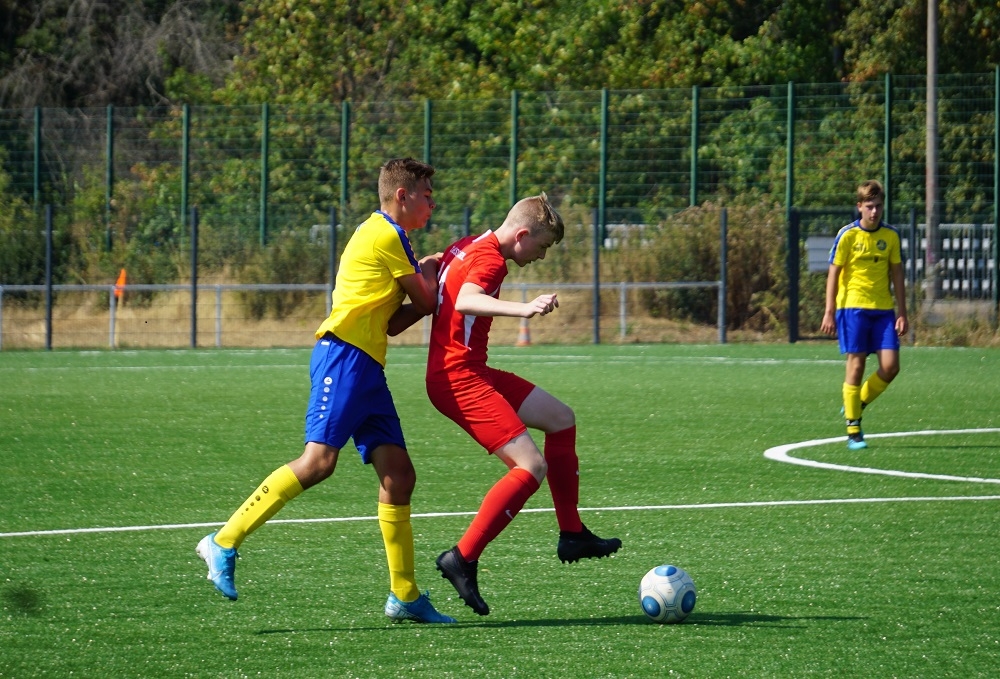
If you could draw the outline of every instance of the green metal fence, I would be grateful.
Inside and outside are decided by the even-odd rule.
[[[926,89],[924,76],[888,76],[864,83],[809,83],[630,91],[516,92],[508,99],[365,102],[336,105],[190,106],[135,108],[0,110],[0,168],[9,180],[6,191],[34,206],[54,205],[58,229],[93,229],[89,247],[109,249],[116,242],[142,242],[149,252],[166,243],[182,247],[189,233],[188,209],[197,204],[201,214],[202,260],[208,268],[240,255],[249,240],[266,244],[276,232],[305,231],[330,221],[331,208],[341,225],[354,225],[374,206],[378,166],[388,157],[412,155],[436,165],[434,228],[456,231],[468,219],[478,228],[497,224],[515,198],[545,190],[563,210],[588,215],[596,207],[602,228],[619,223],[652,223],[687,206],[708,202],[723,205],[748,196],[805,209],[850,207],[857,181],[875,176],[888,186],[888,220],[903,223],[912,209],[924,214]],[[993,73],[939,76],[939,215],[947,223],[996,223],[1000,67]],[[9,284],[32,284],[37,280],[5,280]]]

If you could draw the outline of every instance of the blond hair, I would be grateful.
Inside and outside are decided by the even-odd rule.
[[[526,227],[532,235],[541,235],[552,234],[554,238],[553,242],[557,243],[561,241],[564,235],[564,224],[562,218],[550,203],[546,194],[542,192],[541,194],[521,199],[509,211],[502,226]]]
[[[876,180],[867,180],[858,186],[857,193],[857,204],[871,201],[875,201],[880,199],[884,201],[885,197],[885,192],[881,183]]]
[[[430,179],[435,172],[435,167],[417,160],[411,157],[388,160],[380,169],[378,187],[379,200],[382,205],[391,204],[394,199],[395,193],[398,188],[404,188],[408,193],[413,191],[416,187],[417,183],[423,179]]]

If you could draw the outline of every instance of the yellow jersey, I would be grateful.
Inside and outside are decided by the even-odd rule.
[[[388,321],[401,305],[406,295],[397,278],[420,272],[420,267],[414,255],[406,232],[385,213],[377,211],[358,227],[348,242],[342,256],[332,296],[332,312],[315,332],[317,340],[328,332],[359,348],[385,367]]]
[[[838,283],[837,309],[856,308],[890,310],[895,308],[891,287],[890,264],[901,264],[901,245],[899,233],[895,228],[881,222],[875,230],[869,232],[860,226],[860,219],[841,228],[831,249],[829,263],[841,267]]]

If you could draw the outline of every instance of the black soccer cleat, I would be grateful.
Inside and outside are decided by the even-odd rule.
[[[623,546],[619,538],[601,539],[584,526],[580,532],[560,531],[560,536],[557,548],[557,554],[560,560],[565,563],[572,563],[584,558],[601,558],[617,552]]]
[[[489,614],[489,608],[479,592],[477,579],[478,561],[469,562],[464,559],[457,546],[440,554],[436,562],[436,566],[444,578],[448,579],[454,587],[462,600],[478,614],[484,616]]]

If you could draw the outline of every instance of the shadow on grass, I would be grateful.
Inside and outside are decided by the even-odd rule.
[[[44,596],[40,591],[26,585],[16,584],[4,588],[0,594],[5,605],[15,612],[26,615],[32,616],[40,614],[44,604]]]
[[[804,621],[819,621],[834,622],[859,620],[863,618],[844,616],[791,616],[769,615],[758,612],[747,611],[730,613],[694,613],[678,625],[683,626],[711,626],[734,627],[744,626],[799,627]],[[607,626],[658,625],[642,615],[631,615],[599,618],[508,620],[486,620],[461,621],[448,625],[429,625],[425,627],[436,629],[554,627],[598,627]],[[292,629],[267,629],[258,631],[257,635],[314,632],[369,631],[389,630],[395,627],[408,627],[408,623],[396,624],[388,623],[383,627],[337,627]]]

